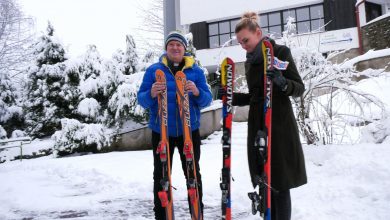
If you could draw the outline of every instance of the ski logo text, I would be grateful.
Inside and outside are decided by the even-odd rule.
[[[227,112],[232,112],[232,103],[233,91],[232,87],[233,79],[233,65],[229,64],[226,66],[227,70],[227,84],[226,88],[227,96]]]
[[[163,124],[166,125],[168,124],[168,114],[167,107],[166,90],[163,90],[162,97],[164,97],[160,100],[162,100],[162,114]]]
[[[272,82],[267,76],[266,85],[267,83],[266,90],[266,102],[265,106],[266,108],[270,108],[271,106],[271,101],[270,103],[271,97],[271,82]],[[272,59],[271,50],[268,46],[266,49],[267,57],[267,70],[273,69],[272,68]]]

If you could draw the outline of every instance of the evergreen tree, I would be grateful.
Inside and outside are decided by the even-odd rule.
[[[68,107],[64,101],[62,87],[65,81],[64,75],[66,56],[65,51],[62,45],[54,36],[54,29],[49,22],[47,29],[47,33],[39,38],[37,42],[33,46],[35,60],[34,60],[32,65],[28,68],[28,79],[26,91],[26,99],[24,103],[27,128],[27,132],[36,137],[41,137],[53,134],[57,130],[60,128],[60,118],[64,117],[64,112],[68,112]]]
[[[126,52],[125,52],[121,50],[117,50],[113,55],[112,59],[116,69],[118,69],[125,75],[129,75],[138,72],[138,59],[139,59],[138,55],[136,51],[136,45],[134,40],[132,36],[127,34],[126,39]]]
[[[124,74],[127,75],[133,74],[138,71],[138,56],[136,50],[136,45],[134,40],[132,36],[131,35],[127,35],[126,38],[126,52],[124,62],[125,60],[125,70]]]
[[[20,129],[23,124],[22,109],[17,101],[16,89],[13,85],[8,74],[8,72],[4,72],[0,71],[0,122],[4,130],[9,134],[15,129]]]

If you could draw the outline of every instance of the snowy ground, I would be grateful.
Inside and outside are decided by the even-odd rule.
[[[54,159],[50,156],[29,160],[7,162],[0,165],[0,219],[53,219],[57,218],[76,219],[152,219],[152,152],[148,150],[135,152],[116,152]],[[390,219],[390,212],[388,208],[390,201],[390,169],[388,163],[390,156],[390,148],[389,143],[380,145],[370,144],[327,146],[304,146],[309,183],[302,187],[292,190],[293,220],[325,220],[332,219],[349,220],[368,219],[385,220]],[[250,214],[250,203],[246,193],[252,189],[249,179],[246,156],[246,123],[234,123],[232,173],[235,180],[232,185],[233,219],[260,219]],[[201,170],[204,187],[205,219],[219,219],[221,193],[219,187],[219,177],[222,160],[220,141],[221,133],[217,131],[202,143]],[[174,193],[176,219],[189,219],[186,197],[185,182],[177,153],[175,151],[172,178],[173,184],[177,189]]]

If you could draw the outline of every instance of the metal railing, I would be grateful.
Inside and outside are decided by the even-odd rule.
[[[0,150],[3,149],[13,148],[18,147],[20,148],[20,161],[22,161],[23,155],[23,144],[26,144],[31,143],[31,138],[29,137],[20,137],[18,138],[13,138],[4,140],[0,140]],[[10,143],[14,143],[14,145],[7,145]]]

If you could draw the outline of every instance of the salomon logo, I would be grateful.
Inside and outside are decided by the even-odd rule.
[[[233,77],[233,66],[230,64],[228,64],[227,67],[227,112],[232,112],[232,99],[233,93],[232,89]]]

